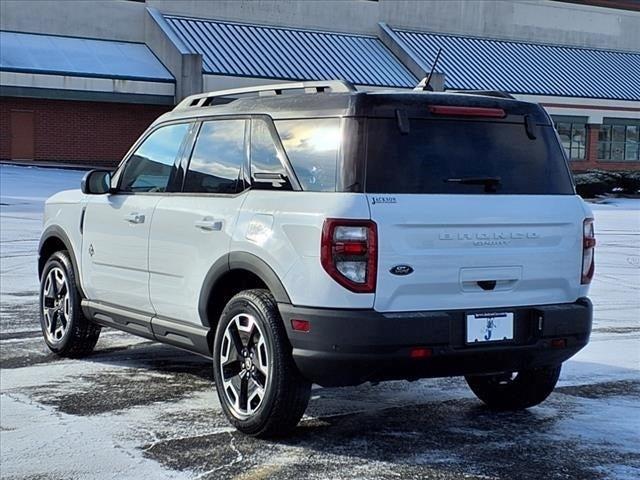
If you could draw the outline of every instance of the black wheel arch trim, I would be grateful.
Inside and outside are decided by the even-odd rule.
[[[44,266],[47,259],[42,258],[42,251],[45,244],[50,238],[55,238],[62,242],[69,253],[72,266],[76,280],[78,289],[80,290],[82,297],[87,298],[82,287],[82,282],[78,266],[78,260],[71,242],[65,231],[59,225],[52,225],[47,227],[41,236],[38,248],[38,276],[41,277]]]
[[[291,303],[290,298],[283,284],[278,276],[266,262],[255,255],[247,252],[230,252],[219,259],[212,265],[204,279],[199,298],[198,311],[203,326],[207,327],[211,326],[207,313],[207,308],[211,293],[215,291],[219,280],[227,273],[233,270],[245,270],[251,272],[263,281],[278,303]]]

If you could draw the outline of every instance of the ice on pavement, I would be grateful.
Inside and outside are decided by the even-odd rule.
[[[0,240],[1,249],[0,256],[0,330],[5,331],[33,330],[32,318],[23,322],[7,319],[7,307],[37,298],[39,287],[37,277],[37,251],[39,239],[42,229],[42,216],[44,201],[53,194],[60,191],[79,187],[84,171],[65,169],[55,169],[17,166],[1,164],[0,169],[0,213],[1,217]]]
[[[42,207],[46,199],[55,193],[65,190],[80,188],[80,182],[86,171],[73,169],[65,169],[30,167],[1,164],[0,169],[0,202],[3,208],[3,212],[23,212],[32,211],[39,215],[42,213]]]

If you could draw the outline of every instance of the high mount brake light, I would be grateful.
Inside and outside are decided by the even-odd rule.
[[[429,106],[429,111],[433,114],[438,115],[461,116],[483,117],[496,118],[502,118],[506,117],[506,113],[503,109],[499,108],[473,107],[457,106],[435,105]]]
[[[321,245],[321,263],[326,272],[341,285],[351,291],[358,293],[375,293],[377,270],[377,226],[373,221],[363,220],[326,219],[323,226]]]
[[[596,243],[593,220],[592,218],[586,218],[583,223],[583,248],[582,263],[581,284],[589,284],[593,278],[595,269],[594,252]]]

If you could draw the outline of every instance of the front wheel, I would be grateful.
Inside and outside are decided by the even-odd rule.
[[[60,356],[69,357],[82,357],[92,352],[99,338],[101,327],[89,321],[84,315],[81,308],[81,296],[78,290],[75,275],[68,252],[63,251],[53,253],[45,264],[42,274],[40,292],[40,312],[41,326],[45,342],[50,350]]]
[[[233,297],[225,307],[217,327],[214,342],[214,376],[220,401],[227,418],[240,432],[259,437],[272,437],[286,434],[295,427],[304,413],[309,400],[311,385],[298,371],[293,361],[291,350],[275,300],[268,291],[255,289],[242,292]]]
[[[549,396],[556,386],[561,370],[561,365],[532,369],[493,375],[467,376],[465,378],[469,386],[476,396],[491,408],[499,410],[516,410],[525,409],[540,404]]]

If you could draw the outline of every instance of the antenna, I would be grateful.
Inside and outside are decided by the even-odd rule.
[[[442,48],[439,48],[436,56],[432,65],[431,71],[428,76],[423,79],[413,90],[417,90],[428,91],[430,82],[431,79],[442,52]]]

